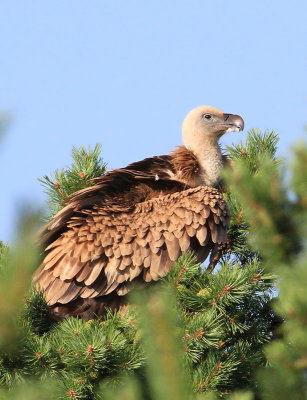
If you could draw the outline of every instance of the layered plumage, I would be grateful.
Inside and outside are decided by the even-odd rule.
[[[66,205],[41,231],[41,243],[45,248],[43,262],[36,272],[34,278],[35,285],[44,291],[48,303],[51,307],[56,318],[62,318],[68,315],[79,315],[86,319],[91,318],[96,315],[103,315],[106,307],[117,308],[124,303],[132,281],[155,281],[168,274],[172,264],[183,251],[194,250],[199,260],[204,261],[215,245],[226,242],[229,217],[226,204],[221,193],[215,188],[219,183],[220,170],[224,161],[218,143],[219,136],[228,131],[238,131],[243,129],[243,121],[241,117],[224,113],[211,107],[201,106],[189,113],[183,124],[183,138],[185,146],[181,146],[169,155],[150,158],[132,164],[125,168],[110,171],[104,176],[95,180],[94,185],[75,193],[66,200]]]

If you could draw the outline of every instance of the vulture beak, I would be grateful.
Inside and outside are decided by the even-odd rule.
[[[224,113],[223,115],[224,121],[229,125],[229,129],[228,127],[227,132],[231,132],[236,131],[236,132],[243,131],[244,127],[244,120],[238,115],[228,114]]]

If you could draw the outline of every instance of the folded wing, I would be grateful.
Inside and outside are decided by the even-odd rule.
[[[67,304],[77,299],[93,299],[113,293],[123,297],[127,292],[131,281],[138,279],[146,282],[155,281],[168,274],[172,263],[185,251],[194,250],[202,262],[215,244],[226,242],[229,215],[223,196],[214,188],[198,187],[156,197],[152,199],[137,203],[133,209],[124,212],[97,205],[89,209],[85,209],[70,218],[66,225],[66,230],[45,249],[46,255],[34,278],[35,284],[44,291],[48,304]]]

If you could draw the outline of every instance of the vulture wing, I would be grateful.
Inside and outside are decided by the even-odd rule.
[[[140,171],[140,165],[133,164],[125,169],[111,171],[106,176],[96,179],[96,185],[77,192],[68,199],[68,205],[55,216],[43,229],[41,243],[45,245],[45,258],[35,274],[34,281],[37,287],[44,291],[48,305],[57,307],[66,305],[65,315],[79,315],[71,313],[76,304],[80,305],[92,300],[109,306],[107,298],[123,296],[128,292],[130,282],[136,279],[147,282],[154,281],[168,274],[172,263],[185,251],[194,250],[200,261],[204,261],[214,244],[226,242],[229,219],[226,203],[218,190],[202,186],[187,189],[185,184],[169,178],[173,172],[166,155],[161,170],[161,159],[157,164],[156,168]],[[95,313],[103,313],[102,309],[98,312],[96,306]]]
[[[96,178],[92,180],[94,185],[81,190],[74,193],[65,200],[64,204],[68,204],[62,210],[58,212],[52,220],[43,227],[39,233],[39,244],[45,246],[50,243],[60,234],[65,230],[66,224],[72,216],[84,209],[88,209],[98,204],[103,204],[105,208],[114,208],[118,211],[132,209],[137,202],[141,202],[153,196],[155,192],[160,191],[167,190],[171,187],[173,192],[181,188],[168,180],[174,175],[174,168],[171,162],[171,156],[164,155],[145,159],[141,161],[130,164],[125,168],[112,170],[102,177]],[[157,187],[157,179],[162,180]],[[160,184],[164,181],[164,186]]]
[[[180,253],[193,248],[200,252],[204,246],[214,243],[221,243],[226,241],[228,222],[228,215],[225,202],[217,190],[205,187],[199,187],[160,197],[137,204],[132,212],[111,213],[99,206],[87,211],[83,210],[83,215],[72,217],[67,225],[67,230],[56,240],[46,248],[47,254],[40,269],[34,278],[45,292],[48,303],[52,305],[58,302],[65,304],[79,297],[83,298],[103,296],[115,290],[120,295],[126,294],[126,284],[140,275],[147,282],[166,275],[169,271],[171,263],[179,257]]]

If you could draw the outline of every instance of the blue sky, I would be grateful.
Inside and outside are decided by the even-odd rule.
[[[71,146],[102,144],[104,157],[110,168],[121,167],[147,156],[165,154],[181,142],[181,123],[188,111],[201,104],[213,105],[227,112],[239,114],[245,119],[246,128],[274,129],[280,133],[279,154],[285,157],[289,155],[289,146],[303,134],[303,127],[307,122],[307,47],[307,0],[252,1],[160,0],[137,1],[73,0],[0,0],[0,111],[8,111],[13,118],[0,147],[1,209],[0,239],[8,241],[14,229],[16,210],[27,201],[41,207],[45,198],[37,178],[70,164]],[[232,133],[223,138],[222,144],[230,144],[244,138],[245,134]]]

